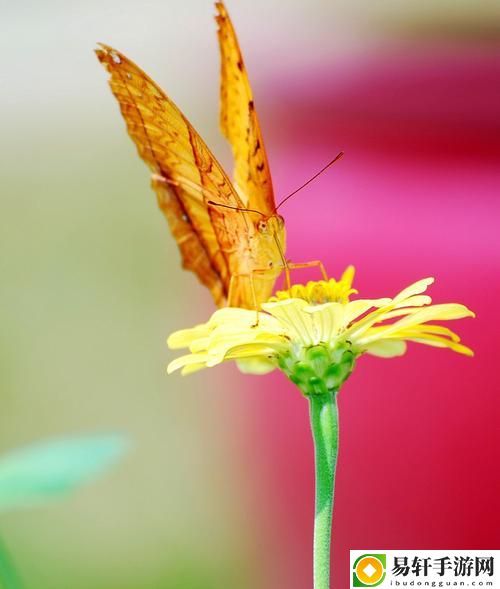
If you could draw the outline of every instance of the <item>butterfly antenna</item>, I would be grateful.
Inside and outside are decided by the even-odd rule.
[[[256,213],[262,216],[265,216],[264,213],[254,209],[250,209],[246,208],[236,207],[220,203],[217,203],[213,201],[210,200],[206,203],[212,206],[221,207],[241,212],[251,212]]]
[[[293,196],[312,182],[335,163],[343,157],[344,153],[342,150],[337,156],[326,165],[306,182],[289,194],[279,203],[275,209],[276,213],[280,207]]]

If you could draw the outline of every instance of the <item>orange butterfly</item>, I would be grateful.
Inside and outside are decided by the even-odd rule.
[[[250,85],[234,29],[224,5],[216,2],[218,33],[221,56],[220,126],[231,145],[235,162],[234,185],[189,121],[159,87],[138,67],[117,50],[101,44],[96,54],[109,73],[111,90],[117,99],[129,133],[141,157],[152,171],[152,186],[180,250],[184,267],[194,272],[202,283],[207,286],[218,306],[228,305],[256,309],[271,295],[275,281],[283,268],[289,268],[285,259],[285,231],[283,218],[277,214],[270,172]]]

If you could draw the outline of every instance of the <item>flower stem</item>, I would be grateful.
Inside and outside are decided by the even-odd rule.
[[[329,392],[324,394],[313,394],[309,395],[310,405],[310,418],[315,450],[315,483],[316,487],[313,556],[313,589],[330,589],[330,553],[332,514],[334,495],[334,486],[338,447],[338,412],[336,396],[336,392]]]

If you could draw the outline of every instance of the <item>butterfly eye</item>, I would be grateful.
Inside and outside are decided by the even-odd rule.
[[[260,233],[266,233],[268,228],[267,222],[265,221],[259,221],[258,224],[258,229]]]

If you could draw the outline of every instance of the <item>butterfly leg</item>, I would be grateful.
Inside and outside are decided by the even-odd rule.
[[[314,260],[316,261],[311,261],[303,263],[287,263],[287,266],[285,268],[285,274],[288,268],[289,270],[293,269],[301,269],[305,268],[316,267],[320,270],[323,280],[328,281],[328,275],[325,268],[324,264],[318,260]],[[287,289],[291,288],[290,287],[289,276],[289,272],[288,271],[287,282]]]
[[[236,289],[238,285],[237,284],[237,278],[245,278],[249,279],[253,305],[256,309],[258,307],[253,275],[254,271],[253,271],[249,273],[235,273],[231,274],[228,288],[227,301],[227,306],[233,306],[233,300],[237,302],[234,306],[240,306],[238,301]]]
[[[237,289],[239,285],[238,284],[238,278],[247,278],[251,294],[252,306],[256,313],[256,322],[251,326],[256,328],[259,324],[259,317],[260,309],[255,282],[256,277],[259,276],[271,275],[274,279],[276,275],[276,269],[264,268],[266,269],[253,269],[247,273],[235,273],[231,275],[229,283],[227,302],[227,306],[240,306],[239,302]]]
[[[240,277],[246,277],[249,282],[253,306],[257,313],[257,325],[258,323],[258,317],[259,307],[255,284],[255,277],[260,276],[271,275],[274,279],[276,276],[276,268],[265,268],[263,269],[254,269],[247,273],[236,273],[231,275],[228,292],[228,306],[239,306],[239,302],[237,296],[237,279]],[[317,260],[301,263],[295,263],[287,262],[281,267],[285,274],[285,289],[288,290],[291,288],[291,270],[310,268],[318,268],[321,274],[323,280],[328,281],[328,275],[324,265],[321,261]]]
[[[251,290],[252,292],[252,297],[255,310],[256,314],[256,321],[254,325],[251,326],[255,328],[259,325],[259,310],[256,293],[254,281],[254,272],[256,271],[252,271],[249,276]]]
[[[285,282],[286,290],[289,290],[291,287],[291,283],[290,266],[287,262],[285,266],[284,265],[285,277]]]
[[[236,279],[236,278],[241,275],[234,273],[230,276],[227,294],[226,305],[227,307],[231,307],[234,296],[234,294]]]

